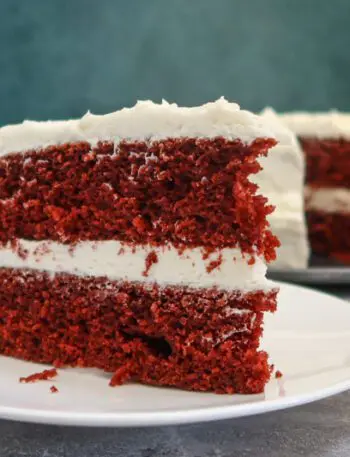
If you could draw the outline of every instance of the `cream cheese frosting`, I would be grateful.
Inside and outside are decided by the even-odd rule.
[[[307,185],[305,188],[306,206],[308,210],[312,210],[321,211],[327,213],[343,213],[350,214],[350,190],[345,188],[313,188]]]
[[[0,248],[0,267],[13,268],[26,268],[43,271],[53,274],[58,273],[69,273],[84,276],[105,276],[112,280],[122,280],[142,282],[155,282],[160,285],[169,285],[188,286],[198,288],[216,287],[220,289],[231,290],[239,290],[243,292],[258,290],[268,290],[272,289],[272,283],[265,278],[266,268],[264,261],[260,257],[255,257],[255,261],[251,266],[249,261],[250,256],[244,257],[239,249],[223,249],[210,255],[207,259],[203,261],[203,253],[200,248],[186,249],[181,255],[177,249],[170,245],[163,247],[145,246],[137,245],[129,246],[116,241],[80,242],[73,249],[68,245],[50,241],[37,241],[19,240],[20,253],[13,249],[10,245]],[[157,257],[157,262],[153,264],[145,276],[146,258],[153,251]],[[217,260],[220,255],[222,260],[219,266],[210,271],[209,267],[211,262]]]
[[[314,113],[302,112],[280,113],[279,117],[283,123],[299,137],[309,137],[321,139],[333,139],[342,138],[350,140],[350,113],[342,113],[334,110],[329,112],[316,112]]]
[[[139,101],[133,108],[127,108],[105,115],[94,115],[89,112],[80,119],[64,121],[48,121],[44,122],[26,121],[20,124],[7,126],[0,128],[0,156],[10,153],[20,152],[69,142],[86,141],[93,145],[102,140],[118,142],[123,139],[132,140],[158,140],[170,137],[205,137],[212,138],[218,136],[223,136],[228,139],[239,139],[247,144],[258,138],[275,138],[275,130],[268,120],[247,111],[241,110],[238,104],[229,102],[222,97],[214,102],[195,107],[180,107],[173,103],[164,102],[157,104],[150,101]]]
[[[261,112],[262,117],[275,124],[276,136],[279,143],[269,151],[268,156],[259,160],[264,170],[252,177],[252,181],[259,185],[260,193],[268,198],[269,202],[275,206],[275,211],[268,216],[272,231],[280,240],[281,246],[277,251],[277,260],[272,264],[272,268],[306,268],[309,256],[309,248],[304,207],[304,186],[305,166],[303,154],[295,135],[281,123],[279,117],[270,107]]]

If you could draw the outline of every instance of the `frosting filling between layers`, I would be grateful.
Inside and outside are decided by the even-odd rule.
[[[327,213],[350,213],[350,190],[345,188],[313,188],[307,185],[305,188],[306,210],[314,210],[321,211]]]
[[[171,285],[188,286],[198,288],[216,287],[220,289],[245,291],[262,290],[271,290],[274,286],[265,278],[266,270],[266,265],[260,257],[243,256],[240,249],[227,248],[215,251],[206,258],[201,248],[186,249],[181,253],[171,245],[156,247],[148,245],[136,245],[132,246],[115,241],[102,241],[98,242],[86,241],[79,243],[75,246],[49,241],[36,241],[18,240],[17,246],[13,247],[9,243],[0,249],[0,267],[13,268],[25,268],[44,271],[54,274],[63,272],[84,276],[105,276],[113,280],[121,280],[156,283],[160,285]]]

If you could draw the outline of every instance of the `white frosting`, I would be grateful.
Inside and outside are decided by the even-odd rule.
[[[259,160],[264,170],[251,178],[260,188],[260,193],[268,198],[269,202],[276,207],[275,211],[268,217],[272,232],[280,239],[281,245],[277,252],[277,260],[272,264],[272,268],[305,268],[308,262],[309,252],[304,207],[304,183],[305,165],[303,155],[295,135],[282,124],[276,114],[271,109],[267,109],[261,114],[263,118],[269,119],[271,123],[276,123],[275,127],[277,134],[278,145],[271,149],[267,157]]]
[[[350,113],[342,113],[335,111],[329,111],[331,112],[318,113],[296,112],[279,114],[281,121],[298,136],[303,137],[312,137],[322,139],[333,139],[342,138],[350,140]]]
[[[25,121],[21,124],[7,126],[0,128],[0,155],[40,148],[52,145],[78,141],[87,141],[93,145],[102,140],[108,140],[117,142],[122,139],[137,140],[151,140],[164,139],[170,137],[210,137],[223,136],[229,139],[240,139],[247,144],[259,137],[275,138],[274,130],[266,120],[247,111],[241,110],[238,104],[228,102],[223,97],[215,102],[196,107],[187,108],[168,103],[164,101],[160,104],[156,104],[149,101],[138,102],[133,108],[127,108],[105,115],[95,115],[88,113],[80,120],[36,122],[32,121]]]
[[[344,188],[313,188],[307,185],[305,188],[306,206],[308,210],[316,210],[328,213],[350,213],[350,189]]]
[[[21,257],[9,246],[0,249],[0,267],[15,268],[27,268],[44,271],[51,273],[65,272],[83,276],[106,276],[110,279],[146,282],[155,282],[161,285],[179,285],[199,288],[216,287],[228,290],[250,291],[259,289],[268,290],[272,287],[270,282],[265,278],[266,267],[262,259],[257,257],[253,265],[248,264],[249,256],[243,258],[240,249],[224,249],[220,251],[222,258],[222,264],[210,272],[207,271],[207,266],[218,258],[219,253],[214,253],[204,261],[202,251],[198,248],[185,250],[181,256],[173,246],[155,248],[151,246],[132,248],[117,241],[81,242],[71,251],[69,245],[52,242],[43,242],[19,240],[21,248],[27,251],[27,256]],[[149,270],[148,276],[144,276],[146,256],[152,251],[156,251],[158,262],[153,264]]]

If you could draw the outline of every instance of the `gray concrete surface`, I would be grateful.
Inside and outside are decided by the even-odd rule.
[[[252,456],[267,457],[334,457],[348,457],[350,453],[350,393],[346,393],[316,403],[284,411],[248,418],[185,426],[144,429],[94,429],[47,426],[0,421],[0,457],[91,457],[230,457]]]

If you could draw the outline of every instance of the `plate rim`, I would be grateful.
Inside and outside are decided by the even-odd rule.
[[[20,421],[30,423],[53,425],[76,426],[94,427],[98,428],[107,427],[125,428],[180,425],[234,419],[267,413],[304,405],[336,395],[350,390],[350,379],[329,387],[300,395],[294,395],[280,399],[268,400],[251,403],[203,408],[191,408],[190,413],[185,410],[168,412],[160,411],[156,412],[116,413],[99,413],[79,412],[71,413],[55,411],[37,410],[25,410],[18,408],[0,407],[0,418],[4,420]]]
[[[233,419],[277,411],[310,403],[350,390],[350,378],[330,386],[299,394],[268,400],[261,399],[253,402],[206,407],[195,407],[188,410],[184,409],[176,411],[134,412],[106,412],[102,413],[90,412],[76,412],[21,408],[0,405],[0,419],[42,424],[74,426],[99,427],[116,427],[120,428],[177,425],[206,422],[217,420]],[[350,304],[344,299],[326,292],[288,282],[274,281],[276,285],[292,289],[301,289],[331,298],[343,304]]]
[[[304,284],[314,285],[341,286],[348,285],[350,282],[350,267],[344,266],[338,267],[340,266],[335,267],[309,266],[311,267],[294,269],[270,268],[267,275],[269,279],[270,279],[285,283]]]

